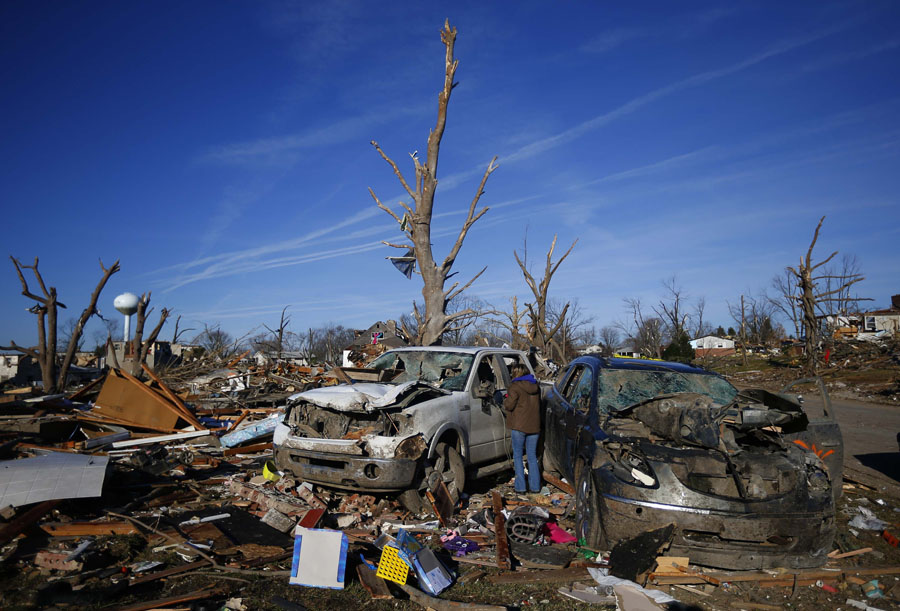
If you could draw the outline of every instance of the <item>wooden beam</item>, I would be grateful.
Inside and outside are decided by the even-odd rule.
[[[185,414],[175,405],[168,401],[158,393],[124,370],[117,370],[117,373],[142,390],[146,395],[159,404],[197,428],[206,430],[205,427],[192,415]]]
[[[6,545],[56,507],[61,502],[58,500],[49,500],[38,504],[33,507],[14,519],[0,530],[0,547]]]
[[[49,522],[41,524],[40,528],[50,535],[59,537],[66,536],[87,536],[110,535],[140,534],[140,532],[132,523],[125,521],[110,521],[108,522]]]
[[[223,453],[226,456],[232,456],[245,453],[253,453],[272,449],[272,445],[271,441],[266,443],[261,443],[248,446],[229,448],[225,449]]]
[[[76,401],[92,390],[95,387],[101,384],[107,376],[103,375],[92,381],[84,387],[76,392],[68,398],[71,401]]]
[[[195,562],[170,568],[165,570],[152,573],[135,578],[129,582],[129,586],[134,586],[162,579],[170,576],[187,572],[202,568],[210,565],[209,561],[205,560],[200,560]]]
[[[574,495],[575,493],[574,487],[570,484],[546,472],[542,474],[543,479],[556,487],[567,494]]]
[[[147,611],[158,608],[166,608],[181,603],[209,598],[220,595],[224,591],[221,585],[210,587],[188,593],[150,601],[143,602],[132,605],[116,608],[116,611]]]
[[[376,572],[364,564],[361,563],[357,565],[357,572],[360,582],[373,599],[390,599],[394,598],[389,589],[384,579],[376,575]]]
[[[159,385],[163,392],[184,414],[186,419],[194,419],[196,422],[196,418],[180,398],[154,373],[152,369],[147,366],[146,363],[142,363],[142,367],[151,379]]]
[[[539,583],[562,582],[573,582],[582,579],[591,578],[587,568],[581,567],[549,570],[510,572],[490,576],[486,579],[493,584]]]
[[[503,506],[503,498],[497,490],[492,490],[492,501],[494,516],[494,524],[496,544],[496,552],[497,566],[502,569],[511,569],[511,564],[509,545],[505,525],[505,518],[502,512]]]

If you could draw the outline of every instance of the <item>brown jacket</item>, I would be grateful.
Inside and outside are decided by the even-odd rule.
[[[507,396],[504,401],[504,408],[508,413],[507,424],[511,430],[516,430],[528,434],[540,433],[541,428],[540,421],[541,398],[539,384],[523,380],[511,382]]]

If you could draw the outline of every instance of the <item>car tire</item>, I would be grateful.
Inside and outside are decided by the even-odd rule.
[[[576,537],[584,540],[586,546],[595,550],[601,550],[605,544],[605,538],[603,534],[600,516],[600,498],[592,471],[582,459],[576,465],[576,494],[575,525]]]
[[[454,504],[458,501],[465,484],[466,476],[465,463],[455,447],[445,442],[439,442],[435,447],[434,458],[428,461],[425,468],[425,483],[437,477],[443,480],[447,486]],[[411,512],[418,515],[432,510],[431,504],[424,494],[424,489],[413,488],[402,492],[398,497],[398,501]]]

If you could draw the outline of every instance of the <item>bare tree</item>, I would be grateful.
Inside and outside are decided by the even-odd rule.
[[[546,353],[556,333],[563,327],[569,306],[568,302],[557,312],[551,325],[548,309],[548,300],[549,286],[553,276],[561,264],[568,256],[576,245],[578,240],[574,241],[567,251],[554,263],[552,259],[557,241],[557,235],[555,235],[546,256],[544,274],[539,283],[534,277],[528,267],[527,248],[527,241],[523,248],[523,254],[520,259],[518,252],[514,250],[514,256],[534,297],[534,302],[525,304],[528,311],[530,322],[527,333],[529,341],[540,350]]]
[[[672,277],[662,282],[666,294],[653,309],[657,316],[664,321],[666,332],[670,341],[673,341],[686,333],[689,317],[684,289],[678,284],[677,277],[673,275]]]
[[[661,358],[664,329],[664,321],[658,317],[648,317],[644,315],[643,309],[640,299],[634,298],[625,298],[624,302],[632,317],[632,323],[619,323],[620,328],[628,335],[636,351],[646,356]]]
[[[28,310],[37,316],[38,336],[38,345],[33,347],[20,347],[13,340],[8,347],[0,346],[4,350],[12,350],[31,356],[41,367],[44,392],[52,394],[65,388],[68,371],[74,358],[78,343],[88,320],[97,313],[96,304],[103,289],[111,276],[120,270],[118,260],[107,269],[100,260],[100,266],[103,274],[91,295],[88,306],[83,310],[70,334],[70,339],[66,348],[61,366],[57,369],[57,330],[58,308],[66,308],[65,304],[58,301],[56,287],[47,287],[38,268],[38,260],[36,256],[32,265],[25,265],[10,256],[22,286],[22,295],[37,302]],[[41,291],[40,295],[31,292],[23,271],[30,268]]]
[[[143,337],[146,322],[153,308],[149,308],[151,293],[147,292],[142,295],[138,302],[134,335],[130,343],[130,348],[127,352],[125,361],[130,364],[131,374],[137,377],[141,376],[143,372],[142,366],[146,361],[150,348],[152,347],[170,314],[168,309],[162,307],[157,324],[153,327],[147,337]]]
[[[607,325],[602,327],[599,334],[599,338],[602,350],[602,354],[605,356],[613,356],[620,342],[620,334],[617,328],[611,325]]]
[[[432,250],[431,229],[435,193],[438,182],[437,171],[440,147],[446,124],[447,112],[458,62],[454,57],[454,48],[457,32],[447,21],[441,31],[441,39],[445,47],[445,75],[443,89],[439,95],[437,121],[428,138],[425,164],[421,163],[416,152],[410,154],[415,170],[414,189],[408,182],[395,162],[373,140],[371,144],[391,167],[413,202],[413,206],[400,202],[405,213],[401,216],[380,201],[370,187],[369,192],[378,206],[396,220],[409,243],[399,244],[385,242],[386,245],[414,253],[423,284],[424,313],[414,304],[413,314],[417,322],[417,334],[409,337],[418,345],[434,345],[440,343],[445,332],[452,327],[454,322],[471,314],[464,310],[448,315],[447,304],[466,289],[484,272],[485,267],[462,287],[456,281],[446,290],[445,284],[469,230],[473,224],[487,212],[487,206],[475,212],[489,176],[497,168],[495,156],[489,163],[483,175],[478,188],[469,206],[466,218],[451,249],[441,263],[437,264]]]
[[[741,306],[728,304],[729,312],[736,323],[742,326],[742,342],[749,345],[771,345],[783,336],[783,328],[775,322],[774,317],[778,308],[766,294],[762,292],[759,296],[742,295]]]
[[[204,330],[191,341],[202,348],[203,348],[207,356],[218,359],[226,359],[236,354],[238,349],[239,341],[235,339],[227,332],[221,329],[218,325],[210,327],[208,324],[204,324]]]
[[[494,310],[488,320],[489,326],[484,330],[490,339],[507,344],[514,349],[525,349],[529,347],[529,342],[524,322],[527,312],[519,309],[517,296],[513,296],[509,299],[510,305],[510,310]]]
[[[694,332],[694,338],[698,338],[713,334],[713,329],[710,323],[704,319],[705,313],[706,301],[705,297],[701,296],[696,301],[694,308],[693,320],[695,321]]]
[[[801,333],[801,316],[800,307],[795,297],[797,292],[796,277],[790,269],[786,268],[781,273],[773,277],[771,284],[772,289],[775,291],[775,295],[767,295],[767,299],[775,308],[781,312],[784,317],[792,326],[794,333],[794,337],[800,337]]]
[[[857,272],[841,279],[840,285],[830,289],[819,289],[818,283],[829,278],[834,279],[833,275],[826,273],[820,276],[814,276],[815,271],[829,262],[837,255],[839,251],[834,252],[821,262],[813,263],[812,253],[818,238],[820,229],[826,216],[822,216],[818,223],[806,255],[802,257],[797,268],[787,267],[795,276],[797,288],[796,300],[800,306],[806,338],[805,350],[806,354],[804,370],[807,375],[814,375],[816,371],[816,362],[818,350],[818,325],[816,316],[820,305],[826,302],[838,300],[843,293],[851,286],[865,278]]]
[[[473,341],[472,332],[478,321],[486,313],[487,305],[483,300],[475,296],[460,294],[450,301],[447,306],[448,315],[461,311],[468,311],[472,313],[456,320],[452,326],[448,328],[441,341],[450,345],[470,345]]]
[[[72,339],[77,326],[77,319],[73,318],[69,318],[63,324],[58,336],[58,350],[62,351],[66,348]],[[83,334],[77,338],[76,348],[76,352],[82,351],[84,340]]]
[[[273,335],[272,349],[281,354],[284,350],[285,342],[285,338],[287,331],[287,327],[290,323],[291,317],[286,315],[286,310],[291,306],[285,306],[281,313],[279,325],[275,330],[266,325],[262,325]]]
[[[193,328],[188,328],[180,329],[179,327],[182,316],[178,315],[176,318],[173,336],[172,341],[173,344],[179,343],[181,335],[189,331],[196,330]]]
[[[556,327],[559,320],[559,312],[566,312],[558,333],[550,341],[552,358],[556,358],[563,364],[575,356],[578,348],[589,345],[593,342],[590,324],[594,318],[586,314],[577,299],[566,302],[552,298],[547,307],[548,318],[551,326]]]

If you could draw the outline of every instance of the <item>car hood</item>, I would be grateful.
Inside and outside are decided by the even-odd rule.
[[[377,383],[359,383],[317,388],[295,394],[289,397],[290,402],[304,401],[322,407],[342,412],[369,412],[396,404],[408,395],[423,387],[435,388],[416,380],[396,385]]]

